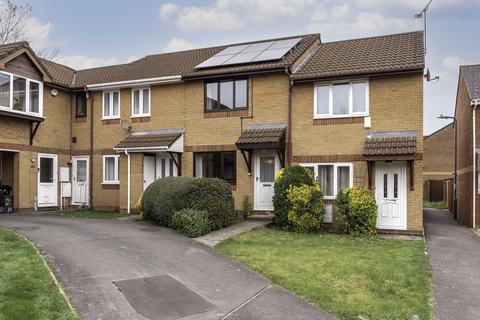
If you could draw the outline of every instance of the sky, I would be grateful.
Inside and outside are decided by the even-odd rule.
[[[30,0],[33,9],[27,25],[28,34],[34,49],[53,47],[60,49],[56,61],[78,69],[129,62],[149,54],[174,51],[276,37],[309,33],[320,33],[323,42],[419,30],[423,29],[423,19],[415,19],[414,15],[424,8],[427,0],[347,0],[343,1],[323,0],[206,0],[202,1],[104,0],[100,1]],[[427,51],[426,64],[433,76],[440,76],[440,81],[424,83],[424,134],[429,134],[446,125],[449,121],[437,119],[440,114],[453,115],[455,104],[459,65],[480,63],[480,0],[433,0],[427,13]]]

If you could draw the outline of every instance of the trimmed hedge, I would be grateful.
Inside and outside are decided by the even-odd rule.
[[[314,186],[304,185],[302,186],[291,186],[287,191],[287,196],[292,206],[288,213],[288,219],[292,226],[292,229],[298,232],[308,233],[321,231],[324,214],[324,198],[319,186],[317,185]]]
[[[307,185],[311,186],[315,185],[313,174],[305,168],[300,166],[292,166],[286,169],[282,169],[277,176],[274,187],[274,194],[273,201],[275,218],[275,222],[278,226],[283,227],[292,226],[288,219],[288,213],[291,209],[292,205],[288,199],[287,190],[292,186],[298,186]]]
[[[342,226],[345,233],[355,235],[374,235],[376,231],[377,207],[374,195],[370,190],[357,187],[343,189],[338,195],[336,199],[337,207],[337,213],[340,224]]]
[[[172,177],[166,177],[155,181],[146,189],[142,197],[143,219],[165,226],[171,226],[172,216],[177,212],[187,209],[193,209],[207,212],[208,216],[209,230],[216,230],[230,225],[233,221],[235,216],[234,201],[229,183],[223,180],[214,178]]]
[[[208,212],[208,218],[211,230],[216,230],[231,225],[234,220],[235,216],[234,200],[229,183],[224,180],[213,178],[198,178],[193,181],[193,187],[189,195],[188,207],[197,210],[204,210]]]
[[[192,182],[196,179],[192,177],[167,177],[157,180],[148,186],[142,197],[142,203],[143,215],[142,219],[150,221],[165,226],[169,226],[174,213],[187,207],[190,201],[190,194],[193,190],[194,186]]]
[[[170,227],[192,238],[200,236],[210,232],[208,216],[208,212],[204,211],[188,208],[177,212],[172,216],[171,223]]]

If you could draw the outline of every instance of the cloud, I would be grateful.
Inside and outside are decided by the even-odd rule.
[[[78,70],[83,69],[98,67],[116,64],[122,63],[116,58],[100,58],[90,57],[85,55],[79,54],[80,55],[64,56],[58,57],[54,60],[57,62]]]
[[[178,8],[175,4],[171,3],[165,3],[167,4],[162,4],[160,8],[160,19],[163,20],[167,20],[171,18],[178,10]]]
[[[183,8],[177,18],[177,23],[181,30],[188,31],[197,31],[214,30],[229,31],[241,28],[244,24],[236,14],[218,7],[197,7],[196,6]]]
[[[188,50],[198,47],[193,44],[183,39],[174,37],[168,41],[164,50],[164,52],[172,52],[179,51]]]
[[[446,56],[442,61],[442,65],[446,67],[447,69],[451,69],[458,70],[459,66],[464,65],[472,64],[472,62],[457,56]]]

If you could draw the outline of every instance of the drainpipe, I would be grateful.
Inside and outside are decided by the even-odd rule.
[[[127,212],[129,215],[131,210],[130,208],[131,204],[130,183],[130,169],[131,171],[130,164],[130,154],[126,151],[128,150],[124,150],[124,152],[127,157]]]
[[[480,102],[479,99],[475,99],[477,100],[472,100],[471,104],[472,108],[472,125],[473,131],[472,129],[473,143],[473,163],[472,186],[472,209],[473,207],[472,214],[472,226],[475,230],[476,226],[476,192],[477,194],[476,187],[476,132],[476,111],[478,106]]]
[[[90,148],[89,171],[89,200],[88,207],[91,208],[93,207],[93,164],[94,158],[93,160],[94,152],[94,140],[93,142],[94,136],[94,100],[93,93],[88,91],[87,92],[86,86],[84,89],[85,93],[89,95],[90,101],[90,111],[89,109],[90,115]]]
[[[286,150],[287,148],[286,157],[286,167],[290,167],[291,163],[292,147],[293,147],[291,141],[292,134],[291,133],[292,127],[291,129],[292,123],[292,95],[293,81],[290,77],[291,73],[288,67],[286,67],[285,70],[289,78],[288,97],[288,110],[287,139],[287,143]]]

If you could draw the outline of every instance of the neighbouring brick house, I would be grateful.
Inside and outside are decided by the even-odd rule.
[[[423,176],[424,182],[424,200],[431,201],[438,201],[447,200],[445,199],[447,192],[446,187],[454,187],[449,182],[448,184],[444,181],[453,181],[455,166],[455,155],[454,130],[453,123],[452,123],[445,126],[429,135],[424,137],[424,158],[423,156],[424,166]]]
[[[0,76],[5,75],[0,90],[5,102],[0,119],[0,148],[3,159],[2,180],[14,186],[15,206],[17,210],[31,210],[34,205],[41,207],[57,207],[59,203],[59,167],[70,167],[72,190],[71,205],[86,205],[101,209],[133,210],[143,190],[156,179],[167,176],[212,176],[227,180],[231,185],[237,209],[241,209],[242,196],[249,195],[257,212],[271,211],[274,179],[281,167],[297,164],[311,168],[327,197],[327,222],[335,222],[334,199],[340,189],[350,186],[364,186],[375,191],[379,208],[378,228],[386,231],[422,233],[423,83],[424,54],[422,31],[401,34],[326,43],[322,43],[319,34],[314,34],[147,56],[127,64],[77,71],[56,63],[37,58],[25,42],[0,47]],[[29,79],[40,79],[40,112],[32,112]],[[16,112],[11,96],[25,95],[26,110]],[[19,86],[15,75],[28,79],[26,87]],[[12,69],[11,64],[21,65]]]
[[[480,134],[480,113],[479,109],[480,101],[480,65],[468,65],[460,67],[455,111],[455,115],[457,123],[457,163],[458,167],[457,190],[457,215],[460,222],[469,226],[477,227],[480,220],[480,210],[479,181],[478,174],[479,170]]]

